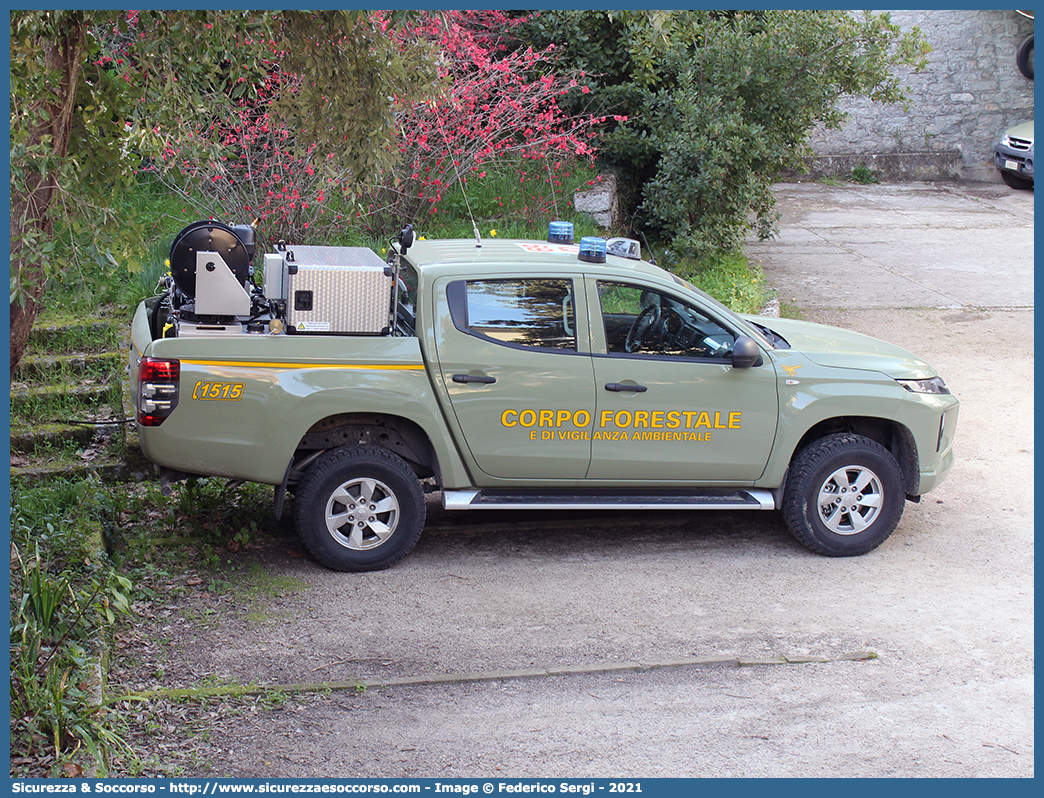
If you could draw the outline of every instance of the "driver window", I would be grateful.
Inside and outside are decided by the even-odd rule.
[[[608,353],[613,354],[633,354],[674,357],[726,359],[731,357],[735,337],[731,332],[701,312],[668,295],[623,283],[598,281],[598,291]]]

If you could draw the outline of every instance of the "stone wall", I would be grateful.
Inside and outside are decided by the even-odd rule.
[[[861,98],[842,100],[841,108],[849,114],[849,121],[838,131],[816,130],[811,141],[816,157],[812,165],[813,174],[846,173],[837,166],[864,162],[872,168],[897,167],[898,173],[880,169],[886,176],[919,179],[954,179],[1000,181],[992,162],[993,145],[1007,127],[1033,118],[1033,81],[1023,76],[1016,66],[1016,49],[1033,30],[1033,22],[1011,10],[890,11],[893,21],[906,31],[917,25],[933,47],[927,68],[919,74],[909,70],[900,74],[911,98],[908,106],[883,106]]]

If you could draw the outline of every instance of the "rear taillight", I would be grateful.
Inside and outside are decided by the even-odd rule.
[[[139,370],[137,408],[137,422],[143,426],[159,426],[171,413],[176,408],[178,401],[180,378],[180,360],[168,360],[145,357],[140,361]]]

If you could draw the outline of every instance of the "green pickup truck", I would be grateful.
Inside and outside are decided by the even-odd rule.
[[[552,222],[547,240],[418,240],[408,225],[390,246],[387,260],[363,248],[279,246],[264,257],[264,285],[255,285],[253,228],[207,221],[188,226],[174,241],[166,289],[138,306],[133,322],[130,367],[142,450],[158,466],[162,485],[196,474],[274,485],[277,515],[291,492],[299,535],[314,558],[332,569],[359,571],[389,567],[412,550],[425,524],[426,493],[440,491],[445,509],[781,510],[788,529],[809,549],[828,556],[858,556],[878,546],[894,531],[908,499],[914,501],[940,483],[951,468],[959,403],[930,365],[903,349],[863,335],[807,322],[737,315],[689,283],[641,259],[638,243],[628,239],[573,238],[571,225]]]

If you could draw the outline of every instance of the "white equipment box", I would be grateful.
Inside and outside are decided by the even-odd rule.
[[[293,246],[282,253],[283,268],[278,270],[283,287],[270,286],[272,293],[286,300],[287,333],[383,335],[389,333],[391,310],[393,277],[391,267],[369,248],[357,247]],[[269,256],[266,256],[266,284],[269,280]]]

